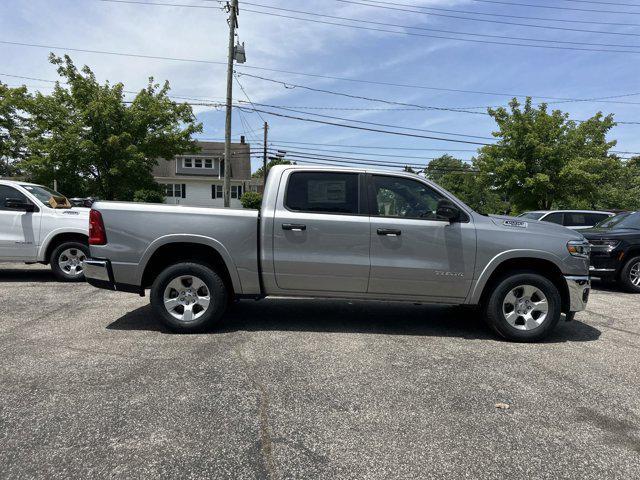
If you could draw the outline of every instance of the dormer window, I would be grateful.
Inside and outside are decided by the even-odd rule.
[[[197,168],[202,168],[203,164],[202,159],[198,158],[194,159],[194,167]]]
[[[183,161],[183,166],[186,168],[191,168],[193,167],[193,163],[192,158],[184,158]]]
[[[214,167],[213,166],[212,159],[210,158],[204,158],[205,168],[206,168],[210,169]]]

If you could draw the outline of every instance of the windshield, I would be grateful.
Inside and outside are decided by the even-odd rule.
[[[594,228],[613,229],[624,229],[628,228],[633,229],[640,229],[640,212],[625,212],[606,219],[596,224]]]
[[[35,185],[22,185],[23,188],[28,191],[44,204],[47,208],[53,208],[50,202],[52,197],[56,197],[66,199],[63,195],[53,190],[43,186]]]
[[[544,212],[526,212],[524,213],[519,215],[518,217],[520,217],[535,220],[539,220],[544,214]]]

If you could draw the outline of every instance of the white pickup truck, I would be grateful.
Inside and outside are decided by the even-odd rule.
[[[0,180],[0,261],[50,264],[55,276],[61,281],[84,281],[83,262],[88,255],[88,208],[72,208],[62,195],[46,187],[29,183],[4,180]]]

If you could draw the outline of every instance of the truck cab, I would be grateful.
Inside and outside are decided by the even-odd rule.
[[[64,196],[44,186],[23,182],[0,180],[0,261],[50,264],[53,272],[60,281],[79,281],[84,280],[83,262],[88,255],[88,220],[89,208],[71,208]]]

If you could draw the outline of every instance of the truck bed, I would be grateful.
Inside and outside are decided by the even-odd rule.
[[[94,203],[92,208],[100,212],[104,221],[108,241],[107,245],[91,245],[91,257],[109,259],[114,276],[121,284],[140,285],[143,268],[138,268],[145,264],[157,249],[166,244],[180,242],[198,243],[211,246],[218,250],[226,262],[231,262],[230,274],[237,294],[251,295],[260,293],[258,262],[258,211],[254,210],[196,207],[128,202],[101,202]]]

